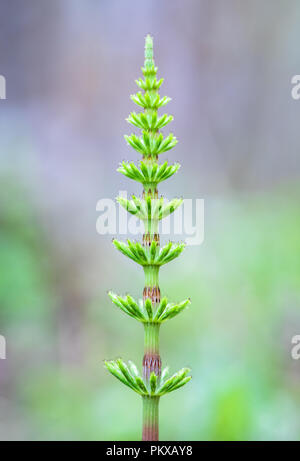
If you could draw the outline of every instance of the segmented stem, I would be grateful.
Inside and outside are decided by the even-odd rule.
[[[144,349],[145,351],[143,361],[143,375],[146,382],[149,382],[150,376],[153,371],[158,378],[161,373],[161,359],[159,353],[159,333],[160,323],[145,323],[144,328]]]
[[[133,162],[123,162],[118,170],[126,176],[137,181],[143,185],[143,199],[133,196],[131,201],[118,196],[118,203],[129,212],[143,221],[144,229],[142,243],[127,240],[127,244],[114,239],[113,243],[119,251],[143,267],[145,275],[145,283],[143,291],[143,302],[137,302],[129,295],[123,297],[110,292],[109,295],[113,303],[129,316],[141,322],[144,326],[143,378],[140,374],[137,367],[129,360],[128,365],[120,359],[113,361],[106,361],[105,365],[109,372],[127,386],[143,397],[143,440],[158,441],[158,413],[160,396],[179,388],[192,379],[186,375],[190,370],[185,368],[168,378],[168,366],[161,373],[161,359],[159,349],[159,336],[160,324],[180,313],[190,302],[186,300],[177,304],[169,303],[166,297],[161,299],[159,283],[159,267],[180,256],[185,244],[174,244],[170,242],[160,249],[159,221],[173,212],[182,203],[182,199],[174,199],[166,205],[163,198],[158,199],[157,185],[174,174],[179,169],[179,164],[170,165],[166,162],[162,164],[158,164],[158,156],[174,147],[178,141],[172,133],[166,136],[159,132],[174,118],[166,113],[158,117],[158,109],[166,105],[171,99],[165,96],[161,98],[158,91],[163,81],[156,78],[157,71],[153,57],[153,39],[148,34],[145,41],[145,61],[142,70],[144,79],[139,78],[136,82],[141,91],[131,96],[132,101],[144,110],[138,113],[132,111],[128,118],[128,122],[142,131],[142,135],[124,135],[127,143],[143,156],[138,168]]]
[[[161,374],[161,358],[159,352],[159,324],[147,323],[144,326],[145,332],[143,366],[143,371],[144,379],[149,383],[150,376],[153,371],[158,378]],[[158,441],[158,424],[159,426],[158,416],[159,398],[155,397],[143,397],[143,440],[148,441]],[[145,286],[143,292],[143,297],[144,301],[149,297],[155,310],[160,301],[160,289],[158,283],[159,266],[144,267],[145,277]],[[150,219],[145,223],[145,232],[143,236],[143,244],[150,247],[153,240],[159,243],[158,222]],[[145,41],[145,70],[154,69],[153,76],[156,76],[156,70],[154,66],[153,53],[153,38],[148,34]],[[144,198],[149,195],[153,198],[158,198],[158,193],[156,184],[145,184],[143,194]],[[158,158],[150,155],[144,158],[148,163],[157,163]],[[151,114],[158,111],[155,109],[145,109],[145,114]],[[157,93],[157,90],[153,89],[151,93]],[[149,128],[146,132],[151,133]]]

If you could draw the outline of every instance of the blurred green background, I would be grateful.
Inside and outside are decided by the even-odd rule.
[[[103,359],[120,357],[141,363],[143,352],[143,327],[118,311],[105,295],[109,289],[139,297],[143,287],[143,271],[113,249],[110,237],[96,234],[97,200],[116,196],[120,189],[138,193],[139,186],[114,171],[122,159],[137,160],[138,156],[124,144],[123,134],[132,132],[124,119],[134,107],[128,96],[137,90],[133,80],[139,76],[143,58],[144,35],[149,32],[154,36],[155,56],[160,76],[166,77],[161,93],[173,98],[166,111],[176,116],[171,128],[179,139],[179,145],[164,158],[183,164],[179,174],[162,185],[161,190],[166,197],[205,198],[205,240],[201,246],[188,247],[180,258],[161,269],[161,290],[176,302],[191,296],[191,309],[161,327],[161,359],[174,370],[190,365],[193,377],[191,384],[162,399],[160,409],[160,432],[162,440],[300,440],[300,362],[291,358],[291,338],[300,332],[300,304],[299,121],[300,102],[291,99],[291,76],[299,74],[300,4],[296,1],[177,0],[170,1],[72,0],[0,0],[0,72],[7,81],[7,99],[0,101],[0,332],[7,340],[7,359],[0,361],[0,438],[6,440],[139,440],[141,432],[141,400],[104,371]]]

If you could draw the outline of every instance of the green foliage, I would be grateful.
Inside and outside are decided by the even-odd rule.
[[[149,92],[152,90],[146,90],[145,94],[144,95],[140,92],[136,93],[135,95],[131,95],[131,97],[132,101],[141,107],[147,110],[151,109],[156,111],[161,107],[165,106],[170,100],[171,102],[171,98],[165,96],[162,98],[160,98],[159,94],[153,94]]]
[[[183,311],[190,303],[190,299],[187,299],[178,304],[174,303],[168,303],[165,308],[161,313],[158,311],[154,318],[161,323],[165,321],[173,318]],[[160,304],[161,306],[163,302],[164,298],[165,299],[164,297]]]
[[[167,104],[171,99],[166,96],[161,98],[158,91],[164,79],[157,81],[156,75],[157,69],[154,65],[153,58],[153,49],[152,38],[147,35],[145,49],[145,65],[142,69],[144,76],[144,80],[140,79],[136,81],[137,85],[144,90],[144,94],[138,92],[130,97],[133,102],[144,109],[144,112],[137,113],[133,111],[127,119],[128,122],[142,130],[142,136],[138,138],[135,134],[125,135],[126,142],[147,159],[156,159],[158,155],[168,151],[177,145],[177,138],[171,133],[164,137],[162,133],[159,133],[159,130],[164,127],[174,119],[171,115],[165,114],[159,117],[156,111]]]
[[[155,394],[157,387],[157,382],[158,380],[156,375],[153,371],[150,376],[149,382],[150,386],[150,391],[151,395],[155,395]]]
[[[172,213],[182,204],[183,200],[178,198],[173,199],[169,202],[164,203],[164,199],[162,197],[159,199],[154,199],[150,196],[146,196],[146,198],[142,199],[132,196],[132,200],[129,200],[123,197],[118,197],[117,200],[124,209],[130,213],[134,215],[143,221],[157,221],[161,220],[166,217]]]
[[[161,377],[157,376],[152,372],[150,376],[149,382],[143,379],[136,366],[129,360],[128,365],[121,359],[116,359],[118,360],[105,361],[105,366],[109,372],[127,386],[142,396],[155,396],[159,397],[171,392],[183,386],[190,381],[191,376],[187,376],[191,369],[183,368],[169,378],[167,378],[168,374],[168,367],[162,372]]]
[[[152,112],[151,114],[139,113],[132,112],[126,120],[133,125],[143,130],[148,130],[157,132],[157,131],[165,126],[173,120],[173,116],[165,114],[160,117],[158,117],[156,112]]]
[[[127,162],[123,161],[117,171],[123,174],[129,178],[142,183],[144,186],[149,184],[157,184],[167,179],[176,173],[180,167],[180,163],[176,163],[173,165],[168,165],[167,161],[162,164],[154,163],[149,164],[145,162],[141,161],[139,169],[133,162]]]
[[[161,248],[158,243],[154,239],[151,243],[150,247],[144,247],[141,243],[137,242],[133,242],[128,239],[126,244],[115,239],[114,238],[113,243],[118,250],[126,256],[142,266],[161,266],[171,261],[180,255],[186,245],[183,243],[173,243],[171,242]]]
[[[131,317],[141,322],[146,323],[152,322],[153,323],[161,323],[176,316],[186,308],[190,303],[189,298],[179,303],[169,303],[166,297],[162,298],[157,308],[148,297],[144,303],[141,299],[138,304],[132,297],[128,295],[124,297],[115,294],[110,291],[108,294],[114,304]]]
[[[147,320],[147,319],[140,305],[139,305],[128,295],[124,298],[120,296],[118,296],[111,292],[108,292],[109,296],[114,304],[117,306],[124,312],[131,317],[142,322],[148,321]]]
[[[137,80],[135,80],[135,81],[137,85],[138,86],[145,91],[158,90],[163,82],[164,80],[162,77],[159,81],[157,80],[155,75],[154,74],[154,78],[147,78],[146,76],[144,80],[140,78]],[[148,76],[148,71],[146,70],[144,70],[144,75],[147,74]]]
[[[142,137],[139,137],[134,134],[124,136],[128,144],[132,146],[135,150],[141,154],[146,158],[156,158],[160,154],[165,152],[173,148],[178,142],[175,136],[171,133],[165,138],[161,133],[157,136],[151,133],[144,131]]]

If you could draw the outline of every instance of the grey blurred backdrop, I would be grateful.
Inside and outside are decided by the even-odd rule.
[[[300,2],[275,0],[147,0],[0,0],[0,72],[7,81],[7,100],[0,100],[0,333],[7,338],[7,360],[0,360],[0,439],[103,439],[107,440],[140,439],[141,401],[103,371],[103,359],[121,356],[141,363],[143,351],[143,328],[116,310],[105,296],[108,289],[139,296],[143,285],[142,271],[112,248],[111,237],[96,234],[96,202],[103,197],[115,197],[120,189],[138,193],[138,185],[116,173],[117,166],[123,159],[138,160],[138,155],[124,143],[123,135],[132,131],[125,118],[135,108],[128,96],[138,90],[133,80],[141,76],[145,34],[153,34],[156,65],[165,80],[160,93],[173,98],[166,111],[175,116],[171,128],[180,142],[165,158],[183,164],[180,173],[160,187],[166,197],[205,198],[205,240],[202,246],[187,249],[183,256],[162,270],[161,290],[177,301],[191,295],[192,308],[163,327],[161,344],[163,362],[175,370],[188,364],[193,370],[193,383],[161,401],[161,438],[191,440],[298,439],[300,435],[299,407],[300,363],[291,359],[291,336],[300,334],[299,143],[300,102],[291,98],[291,77],[299,73]]]

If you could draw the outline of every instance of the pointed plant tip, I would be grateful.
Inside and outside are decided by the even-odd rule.
[[[145,38],[145,42],[148,43],[146,42],[153,43],[153,35],[152,37],[150,33],[148,33]]]

